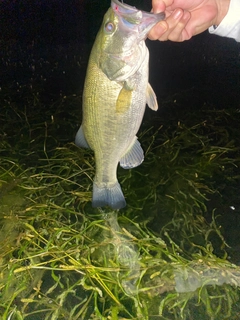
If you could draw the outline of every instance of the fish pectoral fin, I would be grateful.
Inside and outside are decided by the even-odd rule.
[[[155,111],[159,110],[158,109],[158,104],[156,96],[154,91],[150,84],[148,83],[146,95],[147,97],[147,104],[149,107],[151,109]]]
[[[122,89],[121,89],[116,102],[116,112],[119,113],[123,113],[129,109],[131,105],[132,101],[132,95],[133,91],[128,89],[126,89],[123,85]]]
[[[75,140],[75,144],[79,147],[86,148],[90,148],[84,134],[83,130],[82,125],[81,125],[76,135]]]
[[[135,167],[139,165],[143,162],[144,158],[144,153],[140,144],[136,136],[135,139],[132,145],[125,154],[120,160],[120,166],[125,169],[130,169]]]

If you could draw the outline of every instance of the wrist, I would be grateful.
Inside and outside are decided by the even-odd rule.
[[[214,22],[214,25],[218,26],[227,14],[229,8],[230,2],[230,0],[216,0],[217,8],[218,8],[218,12],[216,18]]]

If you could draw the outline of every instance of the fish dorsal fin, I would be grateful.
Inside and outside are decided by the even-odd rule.
[[[155,93],[152,88],[150,84],[148,83],[146,95],[147,97],[147,104],[151,110],[157,111],[158,109],[158,104],[157,99]]]
[[[76,135],[75,140],[75,144],[79,147],[86,148],[90,148],[85,137],[83,130],[82,125],[81,125]]]
[[[125,169],[130,169],[135,167],[139,165],[143,162],[144,158],[144,154],[140,144],[136,137],[135,137],[131,146],[120,160],[120,166]]]

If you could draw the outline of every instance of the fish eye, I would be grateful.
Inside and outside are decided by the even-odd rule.
[[[112,33],[115,29],[115,25],[111,22],[107,22],[109,23],[106,23],[104,28],[107,33]]]

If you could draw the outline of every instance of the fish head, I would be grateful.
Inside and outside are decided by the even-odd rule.
[[[155,24],[164,19],[165,15],[164,13],[155,14],[139,10],[136,8],[122,3],[117,0],[112,0],[111,6],[105,15],[99,34],[98,41],[99,51],[99,65],[103,72],[107,75],[110,80],[123,81],[135,72],[137,67],[141,64],[142,59],[142,55],[146,54],[145,49],[144,51],[145,45],[143,42],[146,38],[149,31]]]
[[[164,12],[156,14],[151,13],[140,10],[132,6],[123,3],[117,0],[112,0],[111,5],[112,10],[113,10],[115,15],[119,17],[119,30],[126,36],[131,38],[131,34],[133,33],[132,37],[138,42],[145,39],[148,33],[153,26],[157,23],[165,18],[165,14]]]

